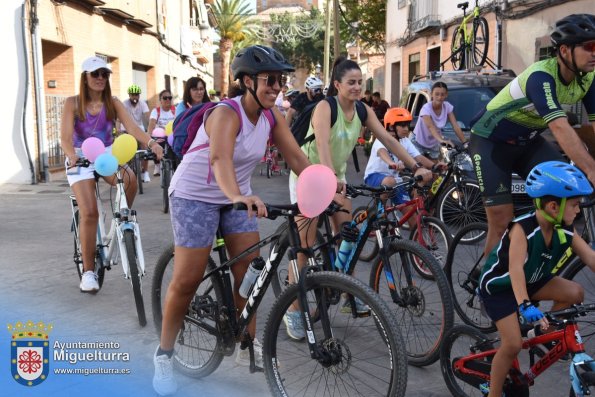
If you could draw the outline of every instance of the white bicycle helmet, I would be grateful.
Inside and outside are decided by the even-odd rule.
[[[307,78],[305,83],[305,87],[310,90],[318,89],[322,89],[324,84],[323,83],[319,78],[312,76],[311,76]]]

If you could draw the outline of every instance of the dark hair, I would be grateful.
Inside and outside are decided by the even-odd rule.
[[[328,97],[337,95],[338,92],[333,82],[337,81],[341,82],[342,79],[347,72],[355,69],[361,71],[361,69],[357,63],[349,59],[342,57],[340,57],[335,60],[333,65],[329,87],[327,94]]]
[[[443,88],[447,91],[448,91],[448,87],[447,86],[444,82],[438,81],[432,85],[431,92],[432,92],[437,88]]]
[[[192,88],[196,88],[201,82],[205,90],[202,98],[200,103],[210,102],[210,98],[208,92],[206,82],[202,78],[198,77],[192,77],[186,82],[182,99],[185,107],[188,103],[192,104],[192,98],[190,92]]]
[[[161,91],[158,95],[159,100],[161,100],[164,93],[166,93],[166,92],[171,94],[171,91],[167,89],[165,89]]]
[[[380,98],[381,96],[380,92],[375,92],[371,95],[374,97]]]
[[[241,87],[235,80],[234,82],[230,82],[228,89],[228,93],[227,94],[229,98],[233,98],[237,96],[245,94],[246,90],[245,86]],[[242,79],[239,80],[242,81]]]
[[[369,90],[365,90],[364,95],[371,95],[371,91]]]
[[[558,197],[550,195],[545,195],[540,198],[541,207],[540,208],[542,208],[547,204],[552,201],[557,203],[559,206],[561,203],[561,201],[562,199]],[[539,207],[538,208],[536,204],[535,207],[539,209]]]

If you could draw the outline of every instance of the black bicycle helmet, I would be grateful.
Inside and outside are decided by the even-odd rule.
[[[555,47],[566,44],[567,45],[576,45],[588,41],[595,40],[595,16],[591,14],[573,14],[563,18],[556,22],[553,30],[550,36],[551,40]]]
[[[283,55],[273,48],[259,45],[254,45],[240,50],[235,56],[231,64],[231,68],[234,80],[239,78],[244,75],[254,75],[264,71],[277,71],[292,72],[296,69],[287,61]]]

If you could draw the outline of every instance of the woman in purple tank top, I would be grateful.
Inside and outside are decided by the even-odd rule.
[[[266,149],[268,137],[272,137],[291,168],[298,174],[309,165],[309,161],[297,144],[284,118],[274,103],[284,83],[284,73],[295,70],[280,53],[270,47],[252,46],[239,51],[231,65],[234,78],[239,80],[242,94],[213,108],[198,131],[192,145],[177,169],[170,186],[170,210],[175,242],[174,273],[165,298],[160,343],[154,356],[155,372],[152,385],[159,395],[175,394],[177,384],[172,373],[173,349],[184,315],[203,277],[217,227],[223,232],[226,248],[233,257],[259,241],[258,227],[255,217],[265,216],[265,206],[261,199],[252,193],[249,180]],[[259,254],[256,252],[231,267],[234,280],[234,296],[237,307],[243,307],[246,301],[238,292],[249,263]],[[221,210],[225,205],[242,201],[250,210],[254,204],[258,211]],[[237,348],[236,364],[250,365],[249,350]],[[262,367],[262,352],[260,343],[254,339],[255,365]],[[251,339],[255,336],[256,315],[248,327]]]
[[[104,60],[98,57],[92,57],[83,61],[79,95],[67,98],[64,105],[61,124],[61,147],[66,156],[66,164],[74,164],[82,154],[81,146],[84,140],[90,137],[100,138],[105,145],[107,152],[111,152],[113,124],[116,118],[120,120],[128,132],[140,142],[153,149],[157,157],[161,158],[163,151],[159,145],[155,145],[153,140],[148,141],[148,137],[135,123],[120,101],[111,95],[109,80],[111,70]],[[81,248],[84,272],[81,278],[80,288],[81,292],[95,293],[100,289],[93,270],[96,244],[96,230],[99,216],[95,198],[94,168],[92,164],[89,168],[81,167],[68,169],[67,178],[75,196],[79,207]],[[125,166],[123,171],[127,201],[131,207],[137,190],[136,178],[132,170]],[[115,175],[102,178],[111,185],[116,185]]]

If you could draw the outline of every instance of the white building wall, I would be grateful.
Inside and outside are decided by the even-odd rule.
[[[27,113],[23,115],[23,108],[28,89],[25,82],[25,73],[27,66],[23,49],[23,39],[21,27],[21,12],[22,0],[3,0],[2,5],[2,11],[0,15],[0,36],[3,42],[2,47],[5,55],[3,69],[4,76],[3,83],[3,91],[8,97],[3,100],[0,109],[0,118],[3,122],[0,143],[0,157],[2,165],[0,169],[0,183],[11,183],[26,184],[31,182],[31,176],[25,148],[22,124],[23,116],[25,120],[26,139],[29,143],[29,148],[33,153],[35,145],[35,132],[33,122],[33,114],[34,104],[31,97],[28,98]],[[32,80],[30,75],[30,85]]]

